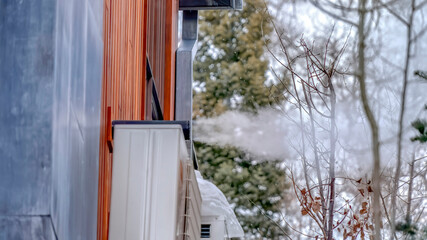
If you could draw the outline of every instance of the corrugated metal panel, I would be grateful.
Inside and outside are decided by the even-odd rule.
[[[114,135],[115,139],[112,186],[111,209],[110,218],[109,239],[114,240],[118,239],[125,240],[158,240],[175,239],[179,230],[176,220],[179,210],[180,185],[182,174],[180,166],[187,164],[189,158],[180,125],[115,125]]]

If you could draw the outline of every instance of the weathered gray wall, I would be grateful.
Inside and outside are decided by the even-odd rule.
[[[101,82],[102,72],[102,34],[103,0],[78,0],[74,1],[62,0],[0,0],[0,239],[55,239],[50,223],[53,223],[59,239],[96,239],[98,177],[98,162]]]
[[[51,212],[53,223],[59,239],[64,240],[68,239],[75,240],[82,239],[86,240],[96,239],[97,202],[98,186],[99,136],[102,66],[103,0],[58,0],[57,7],[56,24],[54,90],[52,168],[52,201]]]
[[[53,41],[55,10],[55,0],[23,0],[19,1],[9,0],[0,0],[0,7],[0,214],[3,218],[0,222],[0,239],[5,239],[1,233],[6,231],[8,222],[3,216],[44,215],[49,215],[51,184],[51,133],[52,111],[53,61],[54,54]]]
[[[49,216],[14,216],[4,217],[0,216],[0,239],[5,240],[55,240],[56,238],[54,233],[52,229],[51,220]]]

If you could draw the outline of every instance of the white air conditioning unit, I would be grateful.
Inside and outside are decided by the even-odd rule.
[[[184,216],[188,180],[191,164],[187,150],[181,125],[173,124],[138,124],[129,122],[126,124],[114,123],[114,144],[113,159],[111,205],[110,211],[109,234],[109,240],[165,240],[182,239],[185,230],[184,226],[188,220]],[[200,224],[200,209],[194,218],[195,224]],[[197,209],[197,204],[186,204]]]
[[[197,240],[201,239],[220,240],[237,237],[243,237],[243,231],[225,197],[216,186],[202,178],[199,172],[194,170],[193,161],[190,161],[184,135],[189,138],[189,128],[186,128],[185,134],[181,125],[174,122],[160,121],[147,122],[143,121],[114,121],[114,140],[111,202],[109,224],[109,240]]]

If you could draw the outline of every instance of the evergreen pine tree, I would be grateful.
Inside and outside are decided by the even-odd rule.
[[[411,141],[418,141],[421,143],[426,143],[427,141],[427,119],[417,119],[411,123],[412,127],[416,129],[418,131],[418,135],[415,135],[417,136],[411,138]],[[415,71],[414,75],[418,76],[420,79],[427,80],[427,73],[422,71]],[[424,111],[427,111],[427,104],[425,104],[424,107]]]
[[[263,0],[246,0],[242,11],[202,11],[199,21],[199,48],[194,67],[195,90],[194,95],[194,118],[218,116],[228,110],[236,110],[256,113],[259,108],[268,106],[284,99],[282,89],[272,83],[268,84],[266,74],[268,67],[268,61],[264,55],[264,43],[263,36],[271,34],[272,28],[266,18]],[[280,239],[285,234],[282,227],[277,222],[280,218],[280,213],[284,206],[284,193],[286,189],[284,170],[280,168],[280,161],[268,159],[256,159],[248,154],[234,147],[220,147],[196,142],[195,146],[200,165],[200,170],[203,176],[218,186],[224,193],[234,208],[236,214],[246,234],[250,236],[262,237],[269,239]]]
[[[202,94],[195,94],[194,104],[195,116],[211,116],[218,115],[229,109],[255,112],[261,107],[267,106],[283,99],[283,84],[267,84],[266,73],[268,69],[268,61],[264,54],[264,37],[272,32],[272,28],[265,12],[263,0],[250,0],[245,2],[244,9],[240,11],[203,11],[200,17],[199,40],[199,47],[194,67],[194,77],[197,89],[202,90]]]

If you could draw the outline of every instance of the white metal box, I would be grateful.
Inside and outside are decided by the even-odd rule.
[[[183,231],[184,200],[186,191],[185,181],[187,173],[186,168],[189,158],[183,134],[180,125],[146,125],[124,124],[114,126],[114,142],[112,184],[109,236],[109,240],[171,240],[180,238]]]

